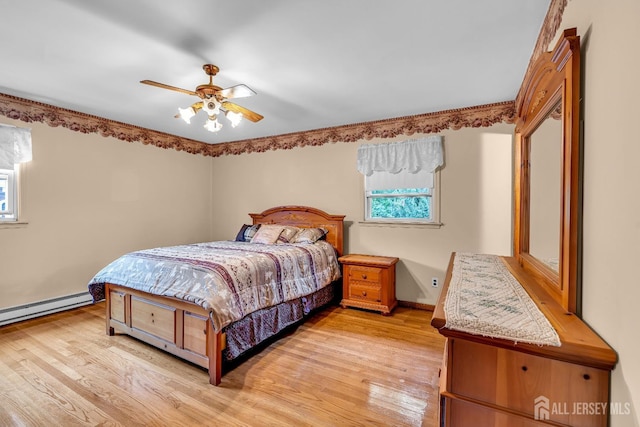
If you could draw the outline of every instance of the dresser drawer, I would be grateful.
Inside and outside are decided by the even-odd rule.
[[[447,417],[448,425],[458,427],[476,427],[481,426],[504,427],[550,427],[545,421],[538,421],[534,419],[528,419],[521,416],[498,410],[494,408],[481,406],[473,403],[455,399],[446,399],[445,404],[447,408]]]
[[[364,282],[350,282],[349,289],[349,299],[368,301],[378,303],[381,301],[382,295],[381,286],[373,286]]]
[[[350,282],[357,281],[362,282],[366,282],[372,284],[380,284],[381,282],[382,269],[381,268],[362,266],[349,266],[347,272]]]
[[[607,402],[608,372],[603,370],[524,353],[523,352],[476,343],[460,339],[448,339],[449,369],[454,373],[447,388],[452,393],[533,416],[536,399],[543,398],[558,405],[570,404],[570,402]],[[562,413],[550,413],[550,420],[571,425],[593,425],[583,423],[584,414]]]
[[[152,302],[132,295],[131,300],[131,327],[146,332],[171,343],[175,343],[175,308]]]

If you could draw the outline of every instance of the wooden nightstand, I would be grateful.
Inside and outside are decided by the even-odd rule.
[[[339,261],[343,266],[343,298],[340,305],[344,308],[349,306],[379,311],[384,315],[389,315],[397,304],[395,293],[395,265],[400,259],[392,257],[353,254],[340,257]]]

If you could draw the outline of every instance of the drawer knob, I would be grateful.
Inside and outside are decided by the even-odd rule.
[[[590,375],[588,374],[584,374],[583,377],[585,380],[589,380],[590,379]]]
[[[522,366],[522,371],[526,372],[528,370],[527,366]]]
[[[367,279],[367,275],[366,274],[362,274],[362,279],[366,280]]]
[[[367,293],[366,291],[362,291],[362,295],[366,297]]]

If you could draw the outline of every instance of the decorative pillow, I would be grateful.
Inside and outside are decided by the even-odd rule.
[[[329,231],[323,228],[302,228],[296,235],[292,243],[314,243],[319,240],[325,237],[325,236]]]
[[[251,243],[275,244],[284,227],[280,225],[270,224],[263,224],[251,239]]]
[[[301,229],[301,228],[293,226],[284,226],[283,230],[282,231],[277,240],[277,243],[281,244],[292,243],[294,238]]]
[[[243,224],[235,239],[237,241],[250,242],[252,238],[261,226],[260,224],[252,225],[247,224]]]
[[[235,238],[235,241],[244,241],[244,234],[247,228],[251,226],[247,224],[243,224],[240,230],[237,234]]]

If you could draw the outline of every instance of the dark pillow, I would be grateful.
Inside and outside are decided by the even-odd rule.
[[[260,224],[252,225],[247,224],[243,224],[234,241],[250,242],[252,238],[260,227]]]
[[[235,241],[245,241],[244,236],[245,231],[251,226],[248,224],[243,224],[240,230],[237,234],[235,238]]]

